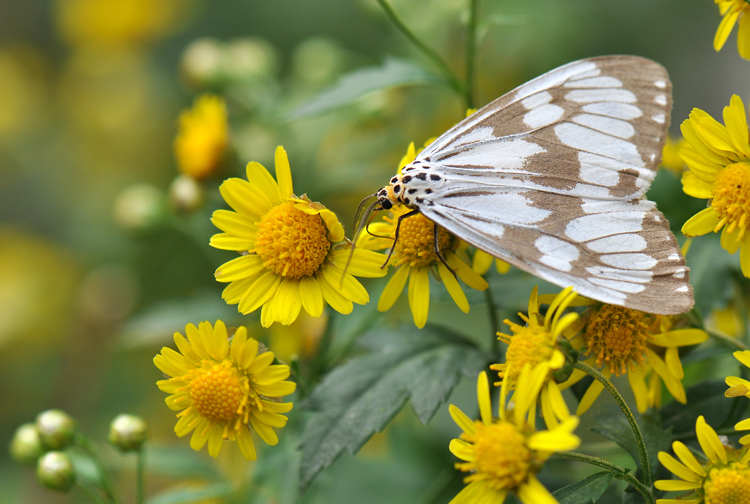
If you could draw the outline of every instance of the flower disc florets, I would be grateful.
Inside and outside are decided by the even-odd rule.
[[[627,366],[633,369],[634,364],[642,365],[647,342],[649,338],[647,331],[650,325],[652,316],[643,312],[613,305],[605,304],[592,316],[586,327],[585,338],[587,349],[584,355],[596,354],[596,364],[601,365],[605,362],[609,363],[610,371],[618,376],[627,372]]]
[[[435,264],[439,260],[434,251],[434,223],[422,215],[422,213],[402,220],[399,232],[399,238],[395,245],[394,255],[396,256],[396,265],[408,264],[413,267],[428,266]],[[438,235],[438,248],[443,256],[449,251],[455,252],[460,242],[457,238],[445,230],[440,228]],[[395,223],[395,219],[385,219],[390,222]]]
[[[262,259],[265,267],[286,278],[296,279],[314,274],[324,261],[331,247],[331,243],[327,237],[328,231],[319,215],[311,215],[300,210],[291,202],[285,202],[269,210],[258,223],[258,231],[256,236],[255,251]]]
[[[499,373],[500,377],[510,379],[512,383],[516,381],[524,365],[529,364],[533,369],[539,364],[550,360],[556,349],[555,340],[545,326],[533,325],[525,327],[506,320],[513,333],[512,337],[508,336],[503,340],[508,342],[508,346],[504,370]]]
[[[728,234],[739,227],[739,240],[743,237],[749,223],[748,219],[750,212],[750,163],[742,162],[730,165],[717,173],[714,184],[711,206],[719,215],[720,222],[717,226],[717,230],[726,224]]]
[[[526,436],[518,430],[514,424],[507,422],[496,422],[490,425],[486,425],[479,421],[475,421],[476,433],[463,433],[460,438],[472,444],[476,460],[473,462],[457,463],[456,467],[463,471],[476,471],[476,473],[467,477],[466,482],[482,479],[494,490],[500,490],[518,487],[527,480],[532,466],[532,451],[526,446],[527,441]]]
[[[712,468],[709,472],[708,479],[703,483],[704,497],[706,504],[750,504],[750,467],[745,463],[741,463],[735,462],[726,467],[716,468]]]

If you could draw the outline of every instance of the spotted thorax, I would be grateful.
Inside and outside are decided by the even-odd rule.
[[[377,194],[377,209],[387,209],[402,203],[481,250],[559,286],[572,286],[582,295],[604,302],[658,314],[677,314],[689,310],[694,303],[685,260],[664,216],[644,196],[657,170],[665,142],[672,101],[670,80],[664,68],[651,60],[629,56],[607,56],[573,62],[553,70],[508,93],[466,118],[430,144]]]

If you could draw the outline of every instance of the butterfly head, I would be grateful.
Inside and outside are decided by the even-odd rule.
[[[378,206],[377,210],[389,210],[394,206],[400,204],[408,204],[403,197],[405,193],[404,183],[402,174],[398,174],[391,178],[388,185],[379,190],[376,194],[378,201]]]

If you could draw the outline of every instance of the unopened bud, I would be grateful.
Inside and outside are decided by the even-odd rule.
[[[187,47],[182,56],[180,64],[182,74],[190,87],[199,88],[214,85],[220,80],[224,64],[224,44],[216,39],[204,38],[193,42]]]
[[[109,442],[118,449],[123,452],[134,451],[139,449],[147,439],[147,425],[145,421],[137,416],[125,414],[121,414],[114,419],[110,425]]]
[[[39,460],[37,466],[37,477],[40,484],[45,487],[52,490],[63,492],[69,491],[75,483],[75,472],[71,460],[65,453],[57,451],[52,451],[43,455]]]
[[[204,193],[203,189],[199,183],[191,177],[184,175],[180,175],[174,179],[169,188],[169,196],[170,202],[174,210],[178,212],[191,212],[197,210],[203,205],[204,199]]]
[[[36,426],[32,423],[27,423],[18,427],[14,434],[9,447],[9,452],[12,458],[18,462],[25,465],[32,466],[36,465],[39,457],[45,452]]]
[[[48,410],[37,415],[36,426],[43,446],[49,450],[61,450],[73,443],[76,431],[76,424],[75,420],[62,410]]]
[[[147,184],[136,184],[125,189],[118,196],[114,205],[114,219],[124,229],[136,231],[146,230],[158,224],[165,216],[166,203],[164,195],[155,187]]]

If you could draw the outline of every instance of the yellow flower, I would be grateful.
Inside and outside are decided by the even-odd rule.
[[[692,197],[710,199],[710,206],[695,215],[684,224],[682,231],[686,236],[698,236],[723,229],[721,237],[721,246],[732,255],[740,248],[740,261],[743,273],[746,277],[750,277],[750,234],[745,234],[750,222],[750,183],[750,152],[749,137],[744,105],[739,96],[733,94],[729,106],[724,109],[724,127],[701,109],[693,109],[688,119],[682,123],[681,128],[687,143],[681,150],[681,155],[690,169],[682,177],[683,191]]]
[[[725,445],[715,431],[706,422],[703,416],[699,416],[696,422],[696,435],[705,458],[698,459],[688,447],[679,441],[672,443],[673,450],[679,460],[665,452],[659,452],[658,457],[660,462],[679,479],[655,481],[655,487],[660,490],[671,492],[686,492],[676,499],[658,499],[656,504],[698,504],[704,502],[708,504],[750,504],[750,452],[747,447],[737,450]]]
[[[719,51],[725,43],[735,24],[739,20],[738,36],[737,38],[738,52],[743,59],[750,60],[750,19],[747,17],[750,12],[750,6],[743,0],[714,0],[719,8],[720,14],[724,16],[717,30],[714,40],[714,50]]]
[[[578,418],[567,414],[564,422],[546,431],[537,432],[535,428],[535,407],[540,388],[544,381],[544,370],[526,365],[519,374],[518,385],[512,399],[513,407],[507,409],[506,402],[509,382],[503,382],[500,397],[498,417],[493,419],[488,379],[485,372],[480,373],[477,384],[477,393],[481,420],[473,421],[453,404],[448,408],[453,419],[463,432],[458,439],[453,439],[450,444],[450,451],[464,462],[456,463],[456,469],[470,473],[463,481],[469,484],[452,500],[450,504],[476,504],[485,503],[502,504],[509,492],[514,492],[524,504],[538,504],[557,503],[555,499],[535,476],[547,459],[555,452],[572,450],[580,445],[580,440],[573,432],[578,424]]]
[[[269,445],[276,445],[279,439],[273,428],[283,428],[288,420],[283,414],[292,410],[292,402],[282,403],[281,398],[294,392],[296,384],[287,380],[291,369],[285,365],[271,365],[275,354],[264,349],[259,350],[259,344],[255,339],[249,338],[245,327],[238,327],[230,342],[225,324],[219,320],[213,328],[209,322],[202,322],[197,329],[192,323],[186,326],[187,339],[178,332],[173,336],[179,352],[166,347],[154,359],[154,364],[170,378],[156,382],[159,388],[170,395],[165,402],[171,410],[180,411],[175,429],[176,434],[181,437],[193,432],[190,444],[195,451],[200,450],[207,442],[209,454],[217,458],[222,446],[222,440],[236,440],[246,460],[256,460],[256,452],[250,433],[250,427]]]
[[[662,156],[661,166],[672,172],[680,177],[687,167],[684,160],[680,157],[680,151],[683,145],[686,143],[684,138],[680,138],[676,140],[668,134],[667,137]]]
[[[501,274],[506,274],[510,269],[511,265],[500,259],[495,258],[486,252],[477,249],[474,255],[472,265],[472,269],[480,275],[484,275],[489,269],[494,259],[497,271]]]
[[[686,396],[681,381],[685,375],[680,361],[678,347],[700,344],[709,337],[704,330],[690,328],[671,330],[674,323],[673,317],[652,314],[604,303],[592,309],[584,320],[583,331],[571,338],[572,346],[580,352],[586,363],[601,370],[605,377],[626,374],[635,397],[638,411],[643,413],[650,407],[661,405],[661,386],[658,379],[662,380],[673,397],[682,404],[686,404]],[[581,399],[576,414],[581,415],[592,405],[603,389],[601,382],[594,381]],[[564,388],[577,382],[586,375],[583,371],[575,370],[567,381],[560,386]],[[653,371],[658,377],[651,377],[650,387],[645,381]]]
[[[261,324],[268,328],[275,320],[287,326],[295,321],[302,308],[313,317],[321,316],[326,302],[339,313],[348,314],[353,310],[353,303],[365,304],[370,300],[367,291],[354,277],[382,277],[388,272],[380,267],[384,260],[382,255],[366,250],[355,249],[346,275],[343,270],[350,255],[350,244],[345,240],[343,227],[334,213],[319,203],[310,201],[306,196],[294,197],[289,162],[283,147],[279,146],[275,154],[276,180],[257,161],[247,164],[247,181],[236,178],[226,180],[220,187],[221,195],[235,211],[216,210],[211,221],[225,233],[213,235],[210,244],[216,248],[237,251],[243,255],[220,266],[214,274],[218,281],[231,283],[223,292],[223,299],[229,304],[237,304],[241,313],[248,314],[262,307]]]
[[[725,393],[725,397],[737,397],[744,396],[750,399],[750,381],[744,379],[739,377],[729,376],[725,380],[726,384],[730,387]],[[737,360],[745,366],[750,368],[750,349],[743,351],[737,351],[733,354]],[[738,422],[735,426],[735,429],[741,431],[750,430],[750,418]],[[750,444],[750,434],[740,437],[740,443],[744,445]]]
[[[534,373],[539,372],[544,378],[540,386],[541,394],[542,414],[546,424],[550,428],[565,420],[569,414],[558,385],[553,375],[566,365],[566,356],[560,345],[566,339],[562,336],[569,330],[579,317],[577,313],[562,314],[576,300],[577,294],[570,286],[555,296],[545,316],[540,315],[537,287],[530,294],[528,315],[518,314],[527,323],[524,327],[506,319],[505,324],[511,327],[512,335],[498,333],[498,339],[507,344],[505,363],[491,365],[490,369],[498,371],[502,386],[511,389],[520,386],[520,375],[525,366],[530,366]]]
[[[174,142],[174,151],[179,170],[184,174],[196,179],[202,179],[214,174],[221,164],[229,142],[229,131],[225,99],[217,96],[206,94],[196,98],[193,108],[182,112],[179,118],[179,129]]]

